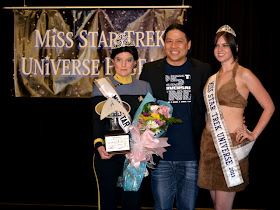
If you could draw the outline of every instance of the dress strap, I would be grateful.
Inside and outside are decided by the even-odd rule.
[[[234,78],[235,78],[237,70],[239,65],[238,61],[236,61],[234,67],[232,71],[233,77]]]

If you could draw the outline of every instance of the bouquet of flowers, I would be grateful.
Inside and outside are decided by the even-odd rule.
[[[144,105],[142,113],[141,113],[137,122],[137,127],[141,128],[140,129],[140,130],[144,130],[149,129],[155,133],[155,137],[162,136],[167,130],[168,125],[172,125],[174,123],[182,123],[182,120],[171,117],[170,111],[171,112],[172,107],[165,105],[160,105],[156,102],[152,103],[149,103]]]
[[[168,138],[164,137],[158,138],[161,136],[167,131],[168,125],[172,125],[174,123],[181,123],[182,121],[173,117],[172,118],[173,107],[168,103],[164,101],[159,100],[157,101],[149,92],[142,102],[135,114],[132,124],[129,129],[130,129],[131,140],[131,153],[126,154],[126,158],[123,170],[122,182],[122,186],[125,191],[138,191],[146,171],[146,166],[153,168],[154,163],[153,160],[152,155],[155,154],[163,158],[163,153],[167,150],[163,147],[171,146],[167,142]]]

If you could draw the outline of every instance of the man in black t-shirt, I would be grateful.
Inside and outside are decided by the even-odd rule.
[[[195,209],[195,201],[197,196],[198,190],[197,184],[199,152],[200,144],[200,139],[202,131],[205,126],[205,108],[203,96],[203,88],[208,78],[211,74],[210,65],[206,64],[194,59],[188,58],[188,53],[191,47],[191,41],[184,26],[179,24],[173,24],[167,28],[163,37],[165,45],[164,47],[167,57],[154,62],[145,64],[141,73],[140,80],[148,81],[152,87],[153,95],[156,99],[168,101],[173,105],[173,117],[184,120],[182,124],[176,124],[169,126],[167,133],[168,143],[172,146],[165,148],[167,149],[162,160],[160,160],[155,170],[152,171],[152,191],[155,202],[155,210],[168,209],[173,209],[174,198],[176,197],[176,205],[178,209]]]

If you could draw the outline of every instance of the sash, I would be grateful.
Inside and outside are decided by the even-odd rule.
[[[104,96],[108,99],[113,99],[115,100],[123,106],[123,103],[121,99],[114,86],[108,77],[105,78],[97,79],[94,81],[96,85]],[[126,134],[127,133],[129,132],[129,128],[131,124],[130,116],[123,113],[123,115],[118,117],[117,116],[119,124]]]
[[[233,187],[241,184],[244,182],[242,177],[238,159],[235,153],[227,126],[226,126],[222,112],[219,103],[217,99],[216,81],[217,73],[209,78],[205,86],[204,91],[204,99],[206,104],[207,112],[208,116],[210,120],[210,128],[215,147],[220,159],[221,165],[226,182],[228,187]]]

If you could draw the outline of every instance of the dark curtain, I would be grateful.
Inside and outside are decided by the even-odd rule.
[[[37,98],[15,98],[13,86],[13,11],[0,9],[2,51],[1,58],[1,93],[3,106],[2,110],[1,141],[0,149],[1,177],[0,203],[13,202],[39,203],[88,204],[97,205],[96,185],[92,169],[92,145],[90,120],[91,110],[90,99],[59,99]],[[243,66],[250,69],[261,81],[274,100],[276,108],[276,112],[271,121],[256,143],[250,156],[250,183],[246,190],[237,194],[233,208],[269,208],[276,200],[278,175],[278,155],[279,139],[276,135],[276,131],[279,120],[279,109],[280,102],[278,82],[279,69],[276,65],[278,57],[278,6],[275,1],[231,0],[192,0],[184,2],[194,7],[187,11],[187,24],[191,32],[192,44],[192,57],[211,64],[214,74],[219,68],[219,64],[213,56],[213,40],[216,31],[221,25],[228,24],[235,30],[239,39],[239,63]],[[173,0],[153,1],[106,1],[90,3],[98,5],[181,5],[182,1]],[[249,129],[254,128],[261,113],[262,109],[253,97],[250,97],[248,107],[245,111],[246,123]],[[25,2],[28,6],[47,5],[90,5],[89,1],[60,0],[54,1],[37,1],[29,0]],[[201,189],[197,202],[197,207],[212,207],[211,199],[207,191]],[[145,186],[143,206],[152,206],[153,202],[150,191],[149,180],[144,181]],[[1,0],[1,6],[22,6],[23,1],[15,1]],[[61,116],[56,119],[52,116]]]
[[[239,44],[239,64],[251,70],[260,80],[273,99],[276,107],[276,111],[270,123],[258,139],[250,155],[250,166],[249,171],[250,183],[246,190],[237,194],[234,204],[234,208],[268,208],[272,206],[275,201],[272,191],[279,185],[275,182],[278,176],[273,170],[277,161],[277,149],[280,145],[276,133],[279,117],[279,112],[280,98],[278,82],[278,67],[276,64],[279,53],[277,53],[277,34],[275,28],[279,20],[277,16],[278,10],[274,1],[265,1],[259,2],[251,0],[193,0],[191,2],[192,8],[188,14],[188,22],[192,36],[192,56],[198,59],[211,64],[213,73],[217,72],[220,67],[213,54],[214,46],[213,42],[215,34],[219,27],[225,24],[230,25],[235,31],[237,35]],[[248,129],[253,129],[261,114],[262,108],[252,95],[249,95],[249,102],[244,114]],[[203,195],[207,196],[209,193],[202,190],[198,199],[198,205],[201,206],[207,199]]]

